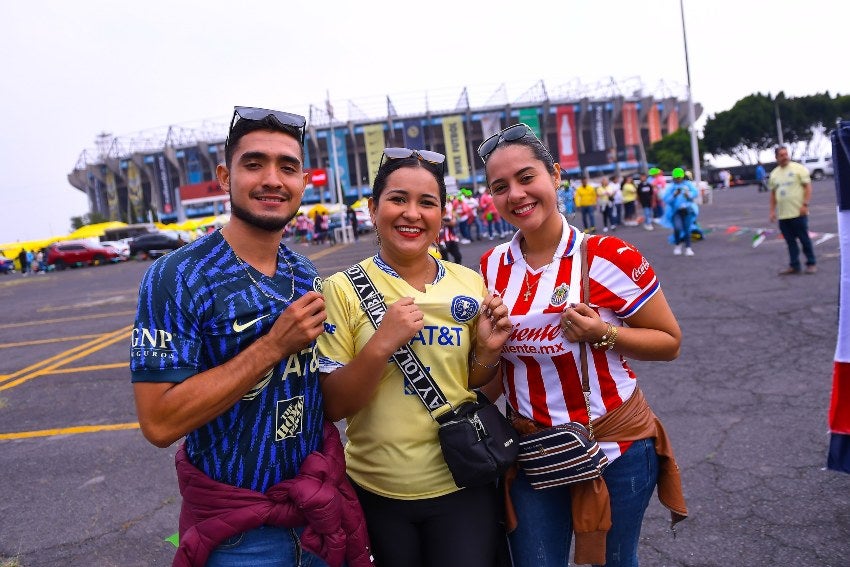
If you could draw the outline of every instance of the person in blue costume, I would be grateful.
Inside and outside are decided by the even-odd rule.
[[[670,242],[674,245],[674,255],[684,254],[692,257],[694,253],[691,246],[692,236],[698,215],[699,209],[697,201],[699,193],[692,181],[686,179],[685,173],[682,168],[675,168],[672,172],[673,181],[665,190],[662,198],[666,206],[662,224],[668,228],[672,228],[673,232],[669,238]]]

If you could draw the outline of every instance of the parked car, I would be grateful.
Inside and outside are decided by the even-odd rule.
[[[14,261],[12,259],[8,258],[1,254],[0,255],[0,273],[4,274],[13,273],[15,269]]]
[[[121,258],[125,260],[129,258],[130,254],[130,248],[128,243],[124,241],[101,241],[100,245],[110,247],[116,250],[119,254]]]
[[[170,251],[175,250],[186,243],[181,237],[165,232],[155,232],[135,236],[129,243],[130,256],[136,256],[140,254],[144,254],[151,258],[163,255]]]
[[[66,241],[53,243],[47,247],[46,258],[47,265],[59,270],[69,267],[75,267],[85,265],[98,265],[120,261],[119,253],[114,249],[83,240],[77,241]]]
[[[834,170],[832,156],[821,156],[819,157],[805,157],[800,161],[807,169],[810,175],[813,180],[818,180],[822,179],[826,176],[834,176]]]

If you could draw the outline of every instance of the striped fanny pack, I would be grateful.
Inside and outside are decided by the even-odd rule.
[[[581,423],[571,422],[566,424],[542,429],[520,437],[518,463],[532,487],[536,489],[541,489],[593,479],[601,475],[608,463],[608,459],[588,430]]]

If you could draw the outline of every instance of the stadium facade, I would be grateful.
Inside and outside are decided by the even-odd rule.
[[[305,194],[304,203],[334,203],[340,193],[347,204],[370,194],[370,181],[374,176],[384,147],[393,146],[433,150],[447,155],[449,186],[476,189],[484,185],[483,165],[475,152],[481,141],[504,127],[519,122],[528,123],[547,144],[568,178],[636,170],[646,165],[645,149],[664,136],[688,125],[688,101],[676,96],[642,95],[639,89],[631,97],[612,92],[595,93],[586,88],[550,95],[542,81],[519,98],[509,102],[505,93],[498,91],[487,102],[474,106],[465,87],[454,104],[445,104],[441,110],[432,110],[433,99],[418,106],[426,111],[399,112],[388,95],[385,108],[367,114],[349,100],[347,120],[335,116],[330,102],[308,108],[308,125],[305,146],[305,166],[310,170],[312,182]],[[229,212],[229,199],[216,182],[215,167],[223,158],[227,124],[205,125],[195,128],[173,126],[159,134],[151,132],[123,139],[102,134],[96,152],[84,151],[68,178],[71,185],[89,197],[89,212],[129,223],[156,221],[168,223]],[[702,110],[697,104],[697,118]]]

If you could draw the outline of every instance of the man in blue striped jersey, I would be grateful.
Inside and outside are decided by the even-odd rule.
[[[236,107],[225,146],[225,162],[216,168],[220,187],[230,194],[231,219],[226,226],[158,259],[149,267],[141,284],[131,348],[131,374],[139,420],[144,436],[156,446],[167,447],[185,436],[185,443],[176,457],[183,501],[180,524],[181,550],[210,516],[233,510],[199,510],[211,500],[193,504],[185,487],[200,473],[221,487],[224,502],[262,503],[269,488],[298,477],[304,460],[314,451],[323,451],[324,423],[315,338],[324,330],[325,310],[318,273],[310,260],[282,245],[283,230],[298,210],[308,177],[303,168],[304,116],[258,108]],[[302,552],[300,539],[306,527],[291,519],[282,523],[280,510],[273,521],[259,512],[253,524],[201,534],[206,538],[210,565],[239,564],[226,561],[226,554],[248,551],[281,558],[279,565],[293,565]],[[226,491],[233,488],[238,499]]]

